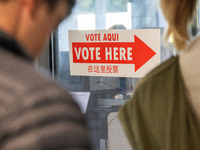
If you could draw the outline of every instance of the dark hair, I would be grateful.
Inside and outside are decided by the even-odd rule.
[[[50,13],[53,9],[54,9],[57,3],[58,2],[62,0],[45,0],[45,1],[49,6]],[[76,0],[64,0],[62,1],[66,1],[66,2],[68,6],[68,11],[67,15],[69,15],[71,12],[76,2]],[[40,1],[41,3],[41,0],[37,0]]]
[[[76,3],[76,0],[65,0],[69,7],[68,8],[68,14],[66,15],[69,15],[71,13],[72,9]],[[45,0],[49,6],[51,12],[51,10],[53,10],[56,5],[58,1],[61,1],[59,0]],[[40,1],[42,0],[38,0]]]
[[[46,2],[49,6],[50,13],[53,9],[54,9],[57,3],[58,2],[62,0],[37,0],[37,2]],[[68,14],[66,15],[69,15],[71,13],[72,9],[74,6],[76,2],[76,0],[63,0],[67,2],[65,3],[67,3],[69,7],[68,8]],[[11,0],[9,0],[0,0],[0,2],[7,2]]]

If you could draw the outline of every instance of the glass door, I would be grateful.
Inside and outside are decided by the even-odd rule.
[[[76,5],[70,17],[62,22],[52,37],[53,56],[53,73],[58,79],[61,85],[67,90],[71,92],[74,96],[83,94],[88,101],[84,108],[83,112],[88,120],[88,124],[90,131],[91,138],[95,150],[119,150],[124,149],[128,150],[130,148],[121,128],[117,116],[118,109],[133,95],[135,86],[140,79],[140,78],[113,77],[89,76],[72,76],[70,75],[68,31],[71,30],[91,30],[132,29],[154,29],[160,28],[162,37],[165,22],[162,15],[157,8],[158,5],[155,0],[82,0],[78,0]],[[161,60],[162,62],[175,54],[172,46],[165,48],[161,39]]]

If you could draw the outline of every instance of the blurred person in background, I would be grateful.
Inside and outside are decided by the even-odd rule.
[[[194,38],[191,39],[189,32],[191,28],[191,22],[196,9],[197,0],[160,0],[160,4],[164,15],[168,24],[168,28],[166,34],[166,41],[171,36],[173,39],[178,55],[171,58],[154,69],[139,82],[133,96],[119,111],[119,117],[129,140],[134,150],[200,150],[200,95],[199,97],[200,89],[200,45],[200,36],[198,35]]]
[[[78,106],[69,94],[50,79],[44,77],[38,73],[34,67],[34,60],[41,52],[52,30],[56,28],[61,21],[66,17],[70,15],[72,9],[75,4],[75,0],[0,0],[0,104],[0,149],[3,150],[91,150],[90,142],[86,125],[86,121]]]

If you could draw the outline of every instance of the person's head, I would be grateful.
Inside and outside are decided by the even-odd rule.
[[[40,3],[46,3],[47,4],[49,8],[49,12],[52,12],[56,6],[56,4],[61,0],[37,0],[38,5]],[[75,4],[76,0],[64,0],[68,6],[67,13],[66,12],[66,17],[71,13],[72,9]],[[6,0],[2,0],[4,1]]]
[[[121,24],[117,24],[112,26],[108,29],[125,29],[127,28],[123,25]]]
[[[190,34],[188,34],[188,26],[192,20],[193,19],[193,15],[196,9],[196,6],[197,0],[160,0],[161,7],[164,15],[168,23],[168,29],[166,33],[166,39],[167,39],[171,36],[173,37],[174,43],[178,51],[184,50],[187,46],[190,41]]]
[[[75,4],[75,0],[0,0],[0,29],[1,29],[15,37],[24,47],[29,53],[35,57],[40,53],[44,46],[52,30],[56,28],[60,22],[70,14],[72,9]]]

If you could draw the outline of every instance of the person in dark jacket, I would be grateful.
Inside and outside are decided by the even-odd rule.
[[[67,92],[50,79],[42,76],[34,67],[34,60],[41,52],[51,32],[65,17],[69,15],[72,9],[75,4],[75,0],[0,0],[0,149],[3,150],[91,150],[91,145],[85,119],[78,106],[68,92]]]

